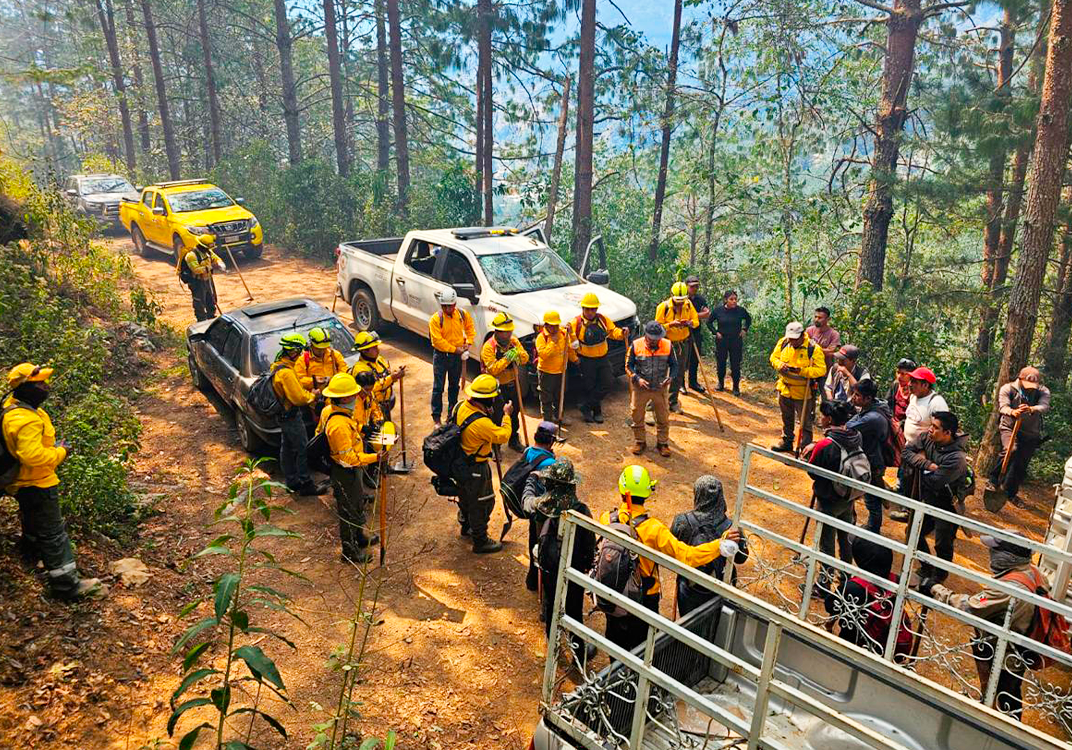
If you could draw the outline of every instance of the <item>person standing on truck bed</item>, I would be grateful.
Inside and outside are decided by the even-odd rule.
[[[569,426],[559,413],[559,404],[563,377],[567,376],[568,363],[576,363],[578,359],[577,353],[569,346],[567,333],[562,327],[560,314],[556,311],[544,312],[542,329],[535,338],[535,347],[538,360],[537,364],[541,413],[542,419],[564,426]]]
[[[613,380],[613,370],[607,355],[608,351],[607,339],[628,341],[629,328],[619,328],[605,316],[598,312],[599,300],[595,293],[589,292],[581,299],[582,314],[574,319],[570,325],[571,347],[578,353],[581,376],[581,398],[580,409],[585,422],[603,423],[602,401],[609,391]]]
[[[379,346],[381,342],[380,336],[375,331],[366,331],[358,334],[355,340],[355,347],[359,352],[361,358],[350,368],[350,374],[360,381],[361,373],[372,373],[375,379],[372,392],[384,420],[389,422],[395,401],[393,390],[393,385],[405,375],[405,366],[401,366],[392,372],[388,360],[380,354]]]
[[[631,535],[645,545],[670,556],[689,566],[700,567],[714,561],[722,552],[722,543],[732,541],[726,550],[735,555],[742,535],[738,529],[727,529],[720,538],[697,546],[686,544],[674,536],[664,523],[650,515],[646,506],[657,483],[650,475],[647,469],[638,465],[630,465],[623,470],[617,482],[622,502],[616,510],[604,512],[599,521],[605,525],[614,524],[626,527]],[[606,638],[624,649],[629,650],[644,642],[648,629],[647,623],[632,614],[607,614]],[[643,588],[642,605],[658,613],[661,594],[659,568],[653,560],[640,556],[637,565]],[[610,540],[604,538],[600,545],[600,557],[604,553]],[[597,559],[595,575],[600,567]]]
[[[215,287],[212,276],[215,268],[226,270],[225,262],[213,251],[216,242],[214,234],[200,235],[194,248],[188,252],[179,255],[176,271],[180,279],[190,290],[196,321],[208,320],[215,317],[217,302]]]
[[[679,395],[683,386],[691,357],[691,336],[693,331],[699,328],[699,317],[688,295],[688,288],[684,282],[676,282],[671,288],[672,297],[658,304],[654,320],[665,328],[666,338],[670,343],[678,366],[673,371],[669,389],[669,411],[680,413]]]
[[[474,321],[469,312],[457,308],[457,293],[452,287],[439,293],[438,297],[441,310],[429,319],[429,333],[434,352],[433,357],[433,383],[431,395],[432,420],[437,426],[441,423],[443,391],[446,383],[448,405],[447,414],[452,413],[458,400],[462,370],[466,363],[469,347],[476,337]]]
[[[471,536],[473,545],[473,552],[479,554],[499,552],[503,544],[488,537],[487,528],[495,502],[495,496],[489,463],[494,447],[506,443],[511,435],[511,417],[514,407],[512,402],[503,403],[501,421],[497,426],[492,419],[493,402],[500,394],[499,382],[491,374],[481,374],[466,389],[467,399],[459,404],[452,417],[461,428],[461,447],[470,464],[465,477],[459,484],[459,519],[462,536]]]
[[[309,471],[306,448],[308,440],[301,409],[314,403],[315,397],[313,392],[303,387],[295,371],[296,362],[303,354],[307,346],[306,337],[299,333],[289,333],[280,338],[280,350],[271,366],[272,387],[283,408],[278,418],[280,430],[280,467],[284,474],[286,487],[289,491],[301,495],[323,495],[327,488],[314,483]]]
[[[520,396],[516,388],[516,369],[528,363],[529,357],[517,337],[513,335],[515,324],[512,318],[506,312],[499,312],[491,322],[495,333],[484,343],[481,354],[481,361],[484,371],[496,379],[502,395],[496,405],[494,418],[498,419],[502,415],[501,404],[506,401],[520,404]],[[508,447],[520,453],[525,450],[518,436],[518,421],[524,418],[520,413],[518,419],[511,421]]]

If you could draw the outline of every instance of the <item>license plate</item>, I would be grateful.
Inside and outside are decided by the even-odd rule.
[[[241,235],[235,234],[233,235],[225,235],[223,239],[224,243],[228,244],[238,242]]]

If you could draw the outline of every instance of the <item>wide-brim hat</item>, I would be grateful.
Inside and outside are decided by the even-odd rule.
[[[10,370],[8,376],[8,385],[13,388],[28,382],[48,382],[53,374],[53,368],[40,366],[29,363],[21,363]]]

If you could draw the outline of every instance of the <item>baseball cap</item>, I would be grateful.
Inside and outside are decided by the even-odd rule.
[[[1019,371],[1018,378],[1022,387],[1026,389],[1033,390],[1039,388],[1040,378],[1040,373],[1037,368],[1030,366],[1026,366]]]
[[[998,538],[988,534],[984,534],[980,536],[980,541],[989,548],[1007,551],[1025,557],[1031,557],[1032,551],[1028,548],[1007,540]]]
[[[656,321],[650,321],[644,325],[644,335],[656,339],[662,339],[665,334],[665,330],[663,326]]]
[[[927,382],[933,385],[936,384],[936,377],[932,370],[929,368],[921,366],[913,370],[908,376],[912,379],[919,380]]]
[[[800,337],[804,332],[804,327],[802,323],[795,321],[786,325],[785,332],[785,337],[793,339]]]
[[[690,285],[693,284],[697,284],[701,282],[698,276],[693,274],[686,277],[685,283]]]
[[[857,360],[860,356],[860,352],[859,348],[853,345],[844,345],[833,355],[838,359],[844,359]]]

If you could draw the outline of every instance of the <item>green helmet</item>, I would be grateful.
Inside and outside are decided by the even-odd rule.
[[[309,332],[309,340],[312,346],[318,348],[322,348],[327,347],[330,343],[331,337],[328,331],[320,327],[314,327]]]
[[[307,341],[304,335],[297,333],[290,333],[281,337],[280,342],[280,346],[284,351],[291,350],[305,349],[307,345]]]

